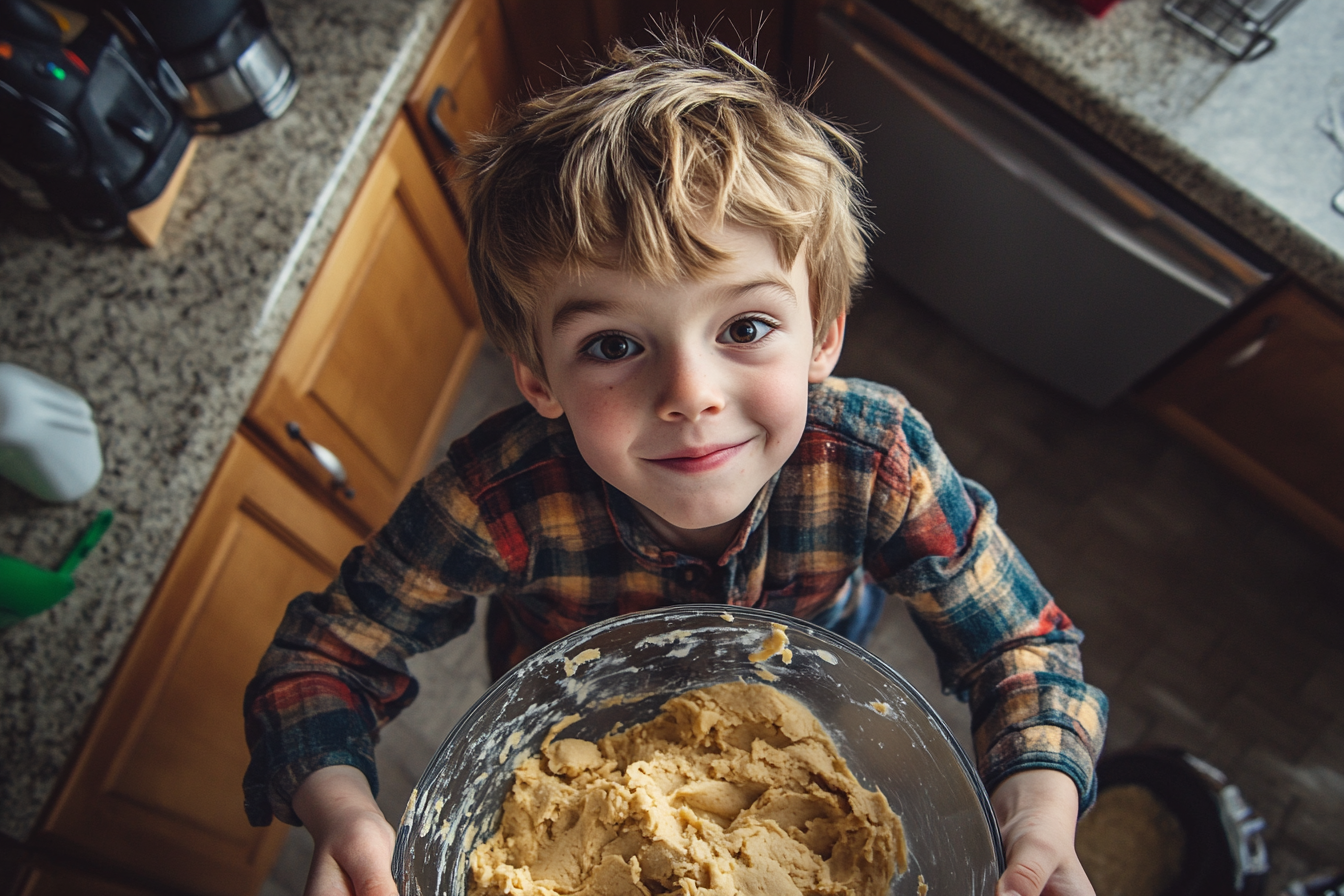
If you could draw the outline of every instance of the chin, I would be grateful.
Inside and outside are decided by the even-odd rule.
[[[721,505],[707,506],[703,503],[690,506],[661,507],[656,503],[646,505],[661,518],[673,526],[687,530],[700,530],[707,529],[734,521],[746,510],[750,503],[749,499],[739,506],[725,507]]]

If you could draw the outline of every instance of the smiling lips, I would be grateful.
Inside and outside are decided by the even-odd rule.
[[[655,464],[661,468],[682,473],[700,473],[716,469],[729,462],[741,452],[751,440],[738,443],[702,446],[693,448],[680,449],[673,455],[655,458],[645,458],[649,462]]]

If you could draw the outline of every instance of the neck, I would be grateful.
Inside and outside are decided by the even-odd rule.
[[[674,526],[643,505],[632,500],[638,512],[661,542],[674,550],[712,562],[719,558],[735,538],[750,507],[737,517],[721,524],[699,529],[688,529]]]

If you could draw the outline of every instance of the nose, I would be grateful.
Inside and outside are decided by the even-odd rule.
[[[714,414],[723,409],[725,401],[723,386],[710,360],[697,352],[686,350],[670,353],[657,372],[660,379],[656,411],[660,419],[670,422],[680,421],[697,422],[702,416]]]

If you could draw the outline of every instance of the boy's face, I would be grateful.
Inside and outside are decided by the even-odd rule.
[[[704,237],[730,254],[730,259],[707,278],[666,284],[644,281],[622,271],[594,269],[575,275],[558,274],[543,295],[538,321],[538,340],[548,382],[515,360],[515,372],[521,391],[541,414],[553,418],[566,415],[583,458],[601,478],[634,500],[653,529],[671,547],[705,556],[723,550],[735,534],[739,519],[764,484],[778,471],[798,445],[806,420],[808,383],[824,380],[837,362],[843,337],[843,318],[835,322],[814,346],[807,264],[802,250],[790,269],[780,265],[773,242],[764,231],[729,225]]]

